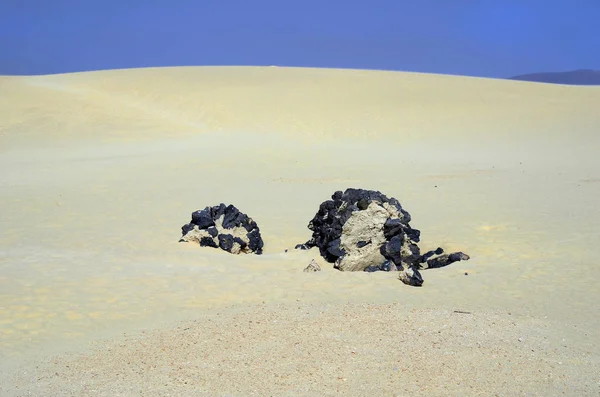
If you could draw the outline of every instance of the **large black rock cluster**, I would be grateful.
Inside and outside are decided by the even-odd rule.
[[[351,188],[344,191],[337,191],[326,201],[321,204],[317,213],[307,226],[313,232],[312,236],[306,243],[297,245],[296,249],[309,249],[315,247],[319,249],[321,256],[341,270],[345,270],[343,264],[348,255],[354,255],[353,262],[361,259],[361,249],[371,244],[377,244],[377,248],[372,246],[370,252],[365,251],[364,265],[360,270],[369,271],[389,271],[396,270],[408,272],[407,277],[401,277],[406,284],[421,285],[423,281],[419,269],[442,267],[456,261],[469,259],[468,255],[461,252],[443,255],[443,249],[439,248],[422,254],[418,244],[420,240],[420,231],[410,226],[411,216],[395,198],[390,198],[378,191]],[[359,240],[352,246],[345,245],[343,239],[351,240],[350,236],[344,236],[344,226],[358,211],[366,211],[373,203],[382,208],[376,208],[374,214],[381,214],[384,209],[387,218],[380,218],[380,224],[375,220],[364,229],[370,232],[352,240]],[[374,247],[380,252],[380,263],[372,264],[373,258]],[[357,270],[355,266],[350,266],[350,270]]]
[[[400,216],[394,219],[390,218],[384,225],[384,235],[392,244],[384,249],[389,252],[390,260],[399,251],[401,244],[401,236],[405,235],[415,242],[419,242],[420,236],[420,231],[410,227],[409,223],[411,219],[410,214],[402,208],[401,204],[394,198],[389,198],[380,192],[376,191],[349,188],[345,192],[337,191],[332,195],[332,199],[321,203],[318,211],[307,226],[313,233],[311,239],[305,243],[297,245],[295,249],[309,249],[317,246],[322,256],[329,262],[334,263],[346,254],[345,250],[340,249],[340,245],[343,226],[355,211],[366,210],[370,203],[374,201],[382,204],[387,203],[397,209]],[[414,256],[419,256],[418,248],[415,244],[414,249]],[[399,238],[394,239],[397,235]]]

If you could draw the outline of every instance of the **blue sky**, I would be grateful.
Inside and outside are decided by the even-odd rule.
[[[0,0],[0,74],[40,74],[133,67],[193,65],[272,65],[382,69],[498,77],[541,71],[560,71],[584,68],[600,69],[600,0],[411,0],[372,0],[368,1],[314,0],[144,0]]]

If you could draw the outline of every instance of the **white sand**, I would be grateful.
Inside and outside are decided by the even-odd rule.
[[[445,76],[386,72],[276,68],[204,67],[125,70],[35,77],[0,77],[0,231],[0,359],[3,370],[3,396],[36,391],[41,395],[154,395],[178,395],[251,395],[337,395],[366,395],[369,387],[388,395],[420,392],[408,379],[417,379],[437,394],[549,395],[555,389],[569,395],[597,395],[600,389],[597,367],[600,354],[600,269],[594,249],[600,239],[600,157],[596,155],[600,144],[600,89]],[[422,231],[422,249],[440,247],[467,252],[473,260],[422,273],[426,284],[420,289],[405,286],[390,274],[347,274],[334,271],[313,252],[296,252],[291,248],[311,236],[306,226],[323,200],[346,187],[374,188],[398,199],[413,217],[412,225]],[[176,242],[192,211],[221,202],[233,203],[257,221],[266,243],[264,256],[239,257]],[[316,362],[303,355],[286,357],[289,380],[277,383],[268,369],[235,371],[235,380],[217,380],[217,361],[198,368],[197,389],[191,390],[175,383],[177,377],[193,379],[194,371],[115,375],[128,354],[136,353],[132,368],[140,368],[142,360],[164,369],[186,344],[208,340],[202,350],[214,355],[224,351],[221,370],[241,369],[240,352],[263,364],[276,362],[285,344],[295,343],[290,326],[318,334],[301,350],[319,356]],[[337,384],[332,367],[355,370],[332,334],[320,334],[317,327],[346,327],[342,312],[359,319],[338,341],[358,340],[357,348],[373,351],[358,361],[364,370]],[[273,311],[242,314],[239,321],[279,318],[284,325],[264,327],[268,340],[255,333],[247,346],[238,337],[235,317],[240,308],[265,302]],[[239,347],[198,336],[210,330],[204,322],[194,323],[189,337],[172,328],[180,321],[215,315],[223,312],[221,327],[226,340],[240,341]],[[422,331],[406,349],[413,354],[401,363],[411,374],[394,376],[388,369],[407,341],[369,339],[368,334]],[[457,356],[438,353],[429,343],[444,324],[454,331],[443,341]],[[306,310],[326,313],[319,319],[295,318],[297,298]],[[303,274],[302,270],[314,257],[325,269],[319,274]],[[527,356],[515,336],[528,334],[535,354]],[[134,341],[141,329],[147,329],[149,344],[140,352]],[[371,304],[382,324],[371,324],[364,303]],[[84,355],[62,356],[55,364],[44,356],[72,351]],[[315,384],[307,384],[307,365],[314,365]],[[498,375],[494,360],[513,369]],[[162,352],[157,342],[164,338],[173,352]],[[377,356],[388,367],[387,373],[373,364]],[[188,360],[198,367],[204,360],[199,354]],[[108,339],[91,352],[88,343]],[[409,319],[405,325],[392,321],[398,316]],[[454,310],[470,311],[472,315],[456,316]],[[464,344],[458,330],[470,332]],[[26,375],[39,365],[37,378]],[[83,372],[65,370],[65,362]],[[465,349],[483,343],[485,350]],[[327,354],[319,346],[334,344]],[[86,375],[97,368],[95,380]],[[432,371],[443,364],[450,370]],[[330,367],[316,365],[324,359]]]

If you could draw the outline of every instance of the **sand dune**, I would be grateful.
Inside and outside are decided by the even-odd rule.
[[[541,344],[546,336],[566,341],[562,353],[552,353],[552,358],[573,357],[584,350],[590,359],[568,361],[584,375],[600,355],[600,306],[600,268],[593,249],[600,236],[600,214],[596,203],[600,193],[600,113],[600,88],[529,84],[514,81],[377,71],[233,67],[191,67],[123,70],[29,77],[0,76],[0,196],[4,208],[0,217],[0,357],[5,375],[22,387],[40,390],[30,378],[14,377],[19,364],[31,369],[37,354],[85,352],[89,342],[107,338],[116,344],[121,333],[164,327],[239,305],[279,303],[288,308],[300,301],[309,305],[396,304],[425,316],[431,310],[489,313],[478,324],[489,328],[490,315],[502,319],[490,340],[508,330],[507,313],[543,321],[548,332],[535,340]],[[376,189],[399,199],[413,217],[412,225],[422,231],[423,248],[443,247],[468,252],[473,259],[424,273],[424,288],[408,288],[389,274],[343,274],[328,268],[317,274],[302,274],[302,268],[319,253],[294,251],[292,246],[310,237],[306,224],[321,203],[335,191],[349,187]],[[257,221],[266,243],[264,256],[240,257],[178,243],[179,231],[193,210],[222,202],[233,203]],[[578,392],[596,393],[600,379],[567,378],[557,381],[565,391],[575,382],[587,382]],[[529,373],[516,384],[537,385],[548,379]],[[474,366],[486,362],[486,355],[463,357]],[[43,385],[57,395],[65,395],[57,382]],[[519,345],[504,346],[508,355],[518,352]],[[360,376],[377,379],[373,368]],[[325,384],[322,395],[336,393]],[[228,324],[222,332],[234,332],[234,324]],[[108,380],[103,394],[111,395]]]

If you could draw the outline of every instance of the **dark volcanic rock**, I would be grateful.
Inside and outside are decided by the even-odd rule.
[[[219,234],[218,237],[219,244],[219,248],[226,251],[231,252],[234,243],[233,238],[233,236],[229,234]]]
[[[402,255],[401,253],[404,242],[404,234],[400,235],[396,235],[386,242],[380,247],[380,252],[382,256],[392,261],[396,264],[402,264]]]
[[[296,249],[318,248],[323,258],[342,271],[399,271],[399,278],[406,284],[419,286],[424,282],[418,270],[427,268],[442,267],[458,260],[469,260],[468,255],[457,253],[434,257],[443,253],[442,248],[422,254],[417,244],[420,240],[420,231],[410,226],[411,216],[395,198],[389,198],[380,192],[367,190],[350,188],[343,192],[337,190],[330,199],[322,203],[313,219],[309,222],[308,227],[313,233],[311,239],[305,243],[296,245]]]
[[[401,220],[397,218],[389,218],[384,225],[384,235],[386,239],[389,239],[402,233],[404,229],[402,220]]]
[[[249,242],[248,245],[250,251],[255,252],[259,254],[262,253],[263,243],[258,226],[255,226],[257,227],[253,229],[247,234]]]
[[[463,260],[469,260],[470,258],[469,256],[461,252],[449,254],[439,256],[426,261],[427,265],[427,268],[436,268],[443,267],[455,262]]]
[[[206,208],[192,213],[192,221],[182,227],[182,237],[179,242],[186,242],[193,241],[198,243],[202,246],[208,247],[219,248],[234,254],[245,253],[250,253],[261,254],[264,243],[261,237],[259,228],[256,222],[240,211],[233,205],[227,206],[221,203],[220,205]]]
[[[206,237],[201,237],[199,241],[200,246],[205,247],[209,247],[218,248],[218,246],[215,242],[213,238],[204,236]]]
[[[392,271],[396,271],[398,270],[396,266],[392,261],[388,260],[387,260],[380,265],[376,266],[370,266],[364,269],[365,272],[370,272],[383,271],[388,272]]]
[[[201,211],[199,210],[192,213],[192,221],[191,223],[198,226],[198,228],[202,229],[206,229],[215,224],[209,212],[205,211]]]
[[[357,247],[360,248],[361,248],[369,244],[371,242],[369,241],[370,242],[364,241],[361,241],[357,242]]]
[[[216,227],[212,226],[207,229],[207,231],[212,238],[217,237],[219,233]]]

